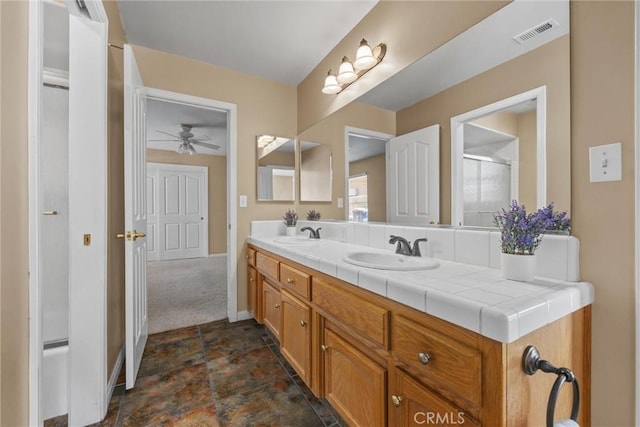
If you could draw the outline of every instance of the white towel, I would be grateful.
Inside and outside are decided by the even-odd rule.
[[[559,421],[558,421],[554,423],[554,427],[579,427],[579,424],[575,421],[571,419],[567,419]]]

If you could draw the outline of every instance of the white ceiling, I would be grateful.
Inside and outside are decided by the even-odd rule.
[[[377,0],[362,0],[340,1],[331,0],[259,1],[222,1],[218,0],[200,1],[187,0],[157,1],[117,0],[127,40],[131,43],[221,66],[238,71],[297,86],[316,66],[373,7]]]

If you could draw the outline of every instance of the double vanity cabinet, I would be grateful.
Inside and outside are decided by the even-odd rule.
[[[581,389],[580,425],[589,426],[590,305],[585,307],[509,343],[500,342],[354,285],[253,245],[248,245],[248,307],[258,323],[266,325],[279,341],[281,353],[316,396],[326,399],[350,426],[417,426],[421,425],[510,426],[544,426],[549,394],[556,376],[543,373],[530,376],[522,371],[522,355],[528,344],[536,345],[542,357],[558,365],[570,367],[580,380]],[[556,409],[556,419],[568,418],[572,402],[570,387],[561,392]]]

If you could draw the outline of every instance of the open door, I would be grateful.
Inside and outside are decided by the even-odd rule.
[[[391,224],[423,225],[439,222],[439,146],[440,128],[438,124],[390,139],[387,145],[387,219]]]
[[[147,229],[146,204],[146,148],[145,127],[146,99],[142,91],[144,87],[131,46],[124,45],[124,82],[125,168],[125,233],[118,236],[125,238],[125,262],[126,358],[126,389],[133,388],[140,365],[148,333],[146,266],[147,256],[145,232]]]

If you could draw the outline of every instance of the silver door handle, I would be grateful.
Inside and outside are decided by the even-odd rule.
[[[41,214],[46,215],[58,215],[58,212],[54,210],[55,211],[45,211]]]

